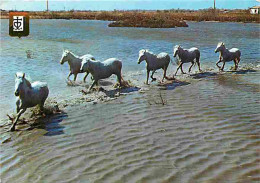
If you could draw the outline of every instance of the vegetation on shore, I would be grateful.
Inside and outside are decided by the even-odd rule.
[[[115,27],[139,27],[162,28],[184,27],[188,26],[185,21],[209,21],[232,22],[254,22],[259,23],[260,17],[259,15],[254,15],[250,14],[248,10],[222,10],[206,9],[204,10],[193,11],[191,10],[171,10],[143,11],[139,10],[125,11],[120,11],[116,10],[112,11],[73,11],[75,10],[67,11],[34,11],[30,12],[30,19],[76,19],[99,20],[104,20],[113,21],[108,26]],[[10,12],[6,11],[1,11],[1,18],[8,18]]]

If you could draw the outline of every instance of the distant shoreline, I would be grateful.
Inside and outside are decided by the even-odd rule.
[[[74,10],[68,11],[33,11],[29,12],[30,15],[30,19],[69,19],[92,20],[102,20],[113,21],[107,26],[112,27],[136,27],[159,28],[166,28],[185,27],[189,27],[185,21],[190,21],[199,22],[203,21],[216,22],[232,22],[255,23],[260,23],[260,15],[254,15],[250,14],[248,10],[219,10],[207,9],[205,10],[194,11],[188,10],[168,10],[146,11],[133,10],[131,11],[75,11]],[[1,11],[1,19],[9,19],[9,11]]]

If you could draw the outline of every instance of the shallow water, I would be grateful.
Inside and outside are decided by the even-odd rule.
[[[58,101],[80,94],[79,87],[67,87],[65,80],[68,70],[68,65],[58,65],[63,49],[69,49],[79,55],[90,53],[101,60],[111,57],[117,57],[123,61],[123,73],[125,78],[131,80],[142,89],[112,101],[95,105],[84,103],[73,106],[68,106],[63,114],[57,114],[32,130],[7,133],[1,129],[1,169],[1,178],[3,182],[199,182],[260,182],[259,167],[259,125],[260,117],[259,112],[260,90],[259,75],[260,47],[256,38],[259,38],[259,24],[223,23],[195,23],[189,22],[189,28],[163,29],[107,28],[108,22],[102,21],[64,20],[31,20],[31,32],[28,38],[17,39],[8,37],[7,28],[8,20],[1,20],[1,59],[0,76],[2,80],[0,84],[1,88],[0,114],[2,119],[6,118],[5,114],[14,111],[14,75],[16,71],[23,70],[31,80],[47,81],[51,90],[50,97]],[[177,77],[183,82],[160,86],[155,82],[148,86],[143,85],[145,78],[144,64],[137,65],[138,51],[142,48],[147,48],[156,53],[163,51],[172,54],[172,48],[176,43],[188,47],[195,46],[200,48],[202,69],[208,71],[203,74],[186,75]],[[218,41],[224,41],[228,47],[239,47],[242,52],[242,56],[240,68],[251,67],[247,71],[217,73],[215,64],[219,56],[213,52]],[[177,67],[171,64],[168,74],[172,74]],[[32,60],[26,57],[26,50],[31,50]],[[228,63],[225,68],[227,72],[233,63]],[[161,71],[154,75],[160,79]],[[189,64],[185,64],[185,71],[187,71]],[[193,73],[198,69],[194,66]],[[162,104],[161,97],[165,104]]]

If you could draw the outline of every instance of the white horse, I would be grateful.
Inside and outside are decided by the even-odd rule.
[[[111,58],[106,60],[102,62],[98,61],[96,61],[90,58],[86,58],[86,59],[82,61],[80,69],[81,72],[86,71],[87,73],[91,73],[92,76],[94,81],[93,82],[91,86],[89,87],[88,91],[90,91],[96,83],[97,86],[99,80],[107,78],[114,74],[117,76],[118,81],[120,84],[121,87],[122,76],[121,74],[122,66],[122,62],[116,58]]]
[[[16,76],[15,81],[15,96],[17,96],[16,102],[16,106],[17,116],[14,122],[9,130],[14,132],[16,124],[19,118],[26,110],[28,108],[35,107],[33,106],[39,105],[42,112],[46,98],[47,99],[49,92],[49,90],[47,86],[47,83],[38,81],[31,83],[25,78],[25,73],[23,73],[17,72],[15,76]]]
[[[218,68],[222,71],[223,71],[225,64],[225,62],[228,62],[233,60],[235,65],[235,70],[237,70],[238,65],[240,61],[240,59],[241,53],[239,49],[235,48],[233,48],[229,50],[226,48],[224,43],[223,42],[219,42],[215,50],[215,53],[220,52],[219,60],[216,64]],[[221,68],[218,64],[221,62],[223,62],[223,64]]]
[[[146,84],[148,84],[149,74],[151,70],[152,72],[151,78],[153,82],[157,78],[153,78],[153,76],[156,70],[161,69],[165,70],[164,71],[162,81],[163,83],[164,78],[169,79],[166,75],[166,72],[169,64],[171,60],[171,59],[168,53],[163,52],[158,54],[158,55],[153,54],[153,53],[148,51],[148,50],[143,49],[139,51],[138,65],[139,64],[144,60],[146,61],[147,77]]]
[[[189,69],[189,73],[191,70],[191,69],[195,62],[194,61],[196,58],[196,62],[198,65],[199,70],[201,73],[200,62],[200,52],[198,48],[193,47],[189,49],[183,49],[181,46],[177,45],[176,45],[173,50],[173,56],[176,57],[178,55],[180,63],[175,74],[176,75],[180,67],[181,69],[182,74],[186,74],[183,71],[182,67],[183,63],[186,63],[191,62],[192,64]]]
[[[87,54],[80,57],[67,50],[64,50],[62,56],[61,61],[60,59],[60,64],[64,64],[67,60],[70,67],[70,72],[67,78],[69,81],[69,77],[73,74],[74,74],[74,81],[76,81],[77,75],[79,73],[83,73],[81,72],[80,72],[81,62],[86,59],[88,58],[92,58],[90,59],[95,60],[95,59],[91,54]],[[88,74],[88,72],[87,72],[83,79],[85,83],[86,78]]]

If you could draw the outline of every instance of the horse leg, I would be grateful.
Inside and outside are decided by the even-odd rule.
[[[69,79],[69,77],[73,74],[70,72],[67,77],[68,81]]]
[[[20,110],[20,101],[19,97],[16,101],[16,108],[17,114]]]
[[[172,79],[166,76],[166,74],[168,66],[166,66],[162,69],[164,70],[163,77],[167,79],[168,80],[172,80]],[[173,78],[174,80],[174,77]]]
[[[216,62],[216,66],[220,69],[221,68],[218,64],[223,61],[220,60]]]
[[[77,75],[77,73],[74,73],[74,81],[76,81]]]
[[[148,86],[148,82],[150,70],[147,70],[147,78],[146,83]]]
[[[86,72],[86,74],[83,79],[84,83],[86,82],[86,79],[89,73],[90,72]]]
[[[240,57],[238,58],[237,59],[237,65],[238,65],[240,61]]]
[[[182,74],[185,74],[185,72],[184,72],[182,67],[183,63],[181,63],[181,70]]]
[[[196,58],[196,62],[198,66],[200,72],[202,72],[201,68],[200,67],[200,62],[199,58],[200,57]]]
[[[155,71],[154,69],[151,75],[152,82],[157,80],[155,79],[157,78],[153,78],[153,76],[155,72]]]
[[[182,62],[178,67],[176,71],[175,75],[175,77],[178,71],[181,66]]]
[[[238,64],[237,63],[237,59],[232,60],[234,61],[235,66],[234,70],[237,70]]]
[[[15,127],[17,123],[19,118],[21,115],[22,114],[27,110],[25,109],[21,109],[18,114],[15,120],[15,121],[10,128],[9,131],[15,131]]]
[[[223,71],[224,70],[225,62],[224,60],[223,63],[223,64],[220,70]]]
[[[191,71],[191,69],[194,64],[194,62],[192,62],[192,64],[189,69],[189,74]]]
[[[119,73],[118,75],[117,73],[117,78],[121,88],[122,84],[122,80],[121,73]]]
[[[93,85],[97,84],[97,81],[95,79],[90,87],[89,86],[88,92],[90,92],[90,90],[95,86]]]

